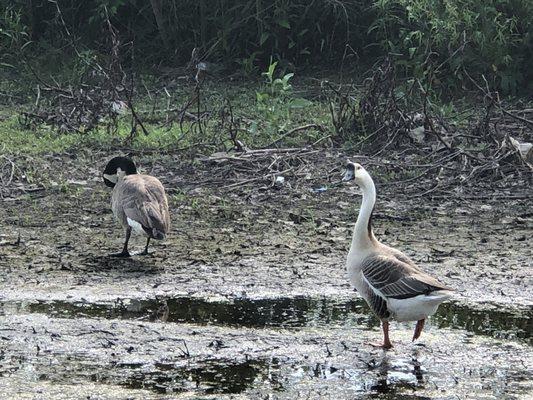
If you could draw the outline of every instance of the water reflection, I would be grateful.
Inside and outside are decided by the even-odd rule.
[[[356,393],[363,397],[357,398],[402,399],[426,399],[413,393],[424,388],[426,383],[425,378],[426,371],[418,360],[416,353],[411,359],[403,359],[383,353],[380,358],[369,363],[367,370],[354,365],[345,365],[333,363],[316,363],[308,365],[302,364],[285,364],[279,360],[272,360],[266,376],[271,388],[279,391],[290,390],[297,390],[300,386],[308,389],[314,387],[318,391],[323,387],[331,387],[344,388],[347,392]],[[319,381],[329,381],[327,386]]]
[[[368,398],[391,399],[425,399],[425,397],[415,396],[411,393],[424,386],[424,370],[416,358],[406,360],[392,358],[385,354],[369,372],[354,366],[331,363],[317,363],[309,364],[295,363],[287,359],[282,360],[278,358],[248,360],[241,362],[220,359],[206,362],[194,367],[176,367],[172,364],[157,363],[154,370],[146,371],[141,365],[128,367],[135,369],[122,384],[130,388],[151,390],[160,393],[199,391],[208,394],[238,394],[248,389],[268,387],[276,393],[293,392],[301,385],[307,389],[324,387],[323,381],[329,381],[328,387],[342,385],[352,393],[358,393]]]
[[[0,303],[0,314],[4,308],[16,308],[15,312],[33,312],[68,318],[81,317],[91,317],[129,319],[141,319],[165,322],[207,324],[253,327],[259,328],[268,327],[296,328],[307,326],[325,327],[336,326],[355,327],[366,329],[378,326],[379,322],[369,311],[364,301],[357,298],[346,301],[327,298],[312,298],[304,297],[257,299],[238,298],[230,301],[210,301],[201,298],[175,297],[176,298],[134,299],[119,300],[114,303],[96,303],[57,301],[42,301],[15,303]],[[533,310],[523,311],[501,310],[482,310],[455,303],[446,303],[441,305],[438,312],[431,320],[440,327],[447,327],[463,329],[473,333],[493,336],[498,338],[525,339],[530,341],[533,333]]]
[[[201,391],[207,394],[235,394],[240,393],[252,386],[258,377],[265,374],[266,362],[259,360],[251,360],[240,362],[236,362],[228,360],[206,361],[199,366],[188,368],[181,367],[177,368],[172,364],[157,364],[157,370],[147,371],[140,369],[129,376],[121,385],[137,389],[147,389],[160,393],[183,392],[192,390]]]
[[[197,357],[184,361],[116,361],[109,364],[97,362],[90,357],[69,356],[60,363],[50,363],[45,359],[35,367],[31,364],[25,366],[41,380],[61,384],[91,380],[98,383],[118,384],[130,388],[148,390],[157,393],[181,393],[196,394],[198,399],[204,394],[235,394],[244,393],[251,398],[259,398],[256,393],[270,393],[272,399],[299,398],[302,393],[313,398],[321,398],[322,393],[327,393],[326,398],[347,398],[388,400],[397,399],[423,400],[431,398],[423,396],[436,387],[445,388],[452,372],[447,370],[447,364],[433,365],[435,358],[428,356],[428,349],[415,347],[394,352],[333,352],[332,356],[321,356],[324,362],[310,362],[306,356],[297,360],[287,355],[282,358],[260,356],[254,359],[250,356],[230,358],[208,359]],[[479,390],[476,385],[491,383],[491,387],[482,388],[487,393],[505,395],[529,390],[530,386],[516,387],[529,379],[526,371],[519,375],[507,374],[505,368],[497,370],[480,359],[469,366],[480,364],[472,369],[463,371],[461,378],[473,390]],[[459,388],[447,387],[448,393],[461,393]],[[480,381],[479,375],[480,371],[484,374]],[[24,373],[23,378],[28,380],[28,375]],[[451,358],[454,363],[460,360]]]
[[[418,396],[413,397],[411,394],[404,394],[400,395],[399,392],[411,391],[415,391],[420,388],[424,387],[424,371],[415,352],[411,359],[398,359],[388,355],[388,353],[384,353],[378,368],[378,377],[375,383],[369,387],[374,394],[380,394],[379,399],[394,398],[425,398]]]

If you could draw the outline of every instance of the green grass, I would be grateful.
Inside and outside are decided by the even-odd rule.
[[[19,153],[35,154],[51,152],[59,152],[68,148],[74,144],[79,138],[75,135],[68,135],[60,136],[47,129],[40,129],[35,131],[23,129],[18,122],[16,114],[0,122],[0,147],[3,153]]]
[[[0,122],[0,149],[5,153],[41,154],[50,153],[61,153],[81,146],[92,147],[125,146],[131,130],[127,119],[122,120],[116,133],[109,134],[104,126],[86,133],[59,133],[51,127],[42,125],[34,129],[25,129],[19,124],[16,114]],[[136,149],[153,148],[163,148],[171,146],[177,141],[178,129],[168,130],[160,127],[148,125],[149,135],[138,133],[131,143],[131,147]]]
[[[200,131],[196,123],[185,121],[182,126],[175,121],[170,125],[164,124],[168,98],[163,89],[150,88],[150,96],[137,95],[134,108],[144,121],[149,134],[145,135],[138,126],[136,134],[131,138],[131,117],[128,112],[119,121],[117,131],[109,133],[104,122],[96,129],[83,133],[59,133],[56,127],[41,124],[32,129],[24,128],[18,121],[21,110],[31,109],[33,102],[17,106],[0,106],[0,154],[56,154],[78,149],[109,149],[126,148],[136,150],[159,150],[192,149],[203,154],[232,149],[233,145],[229,135],[228,126],[221,125],[221,109],[227,101],[231,103],[234,119],[239,122],[238,140],[244,143],[247,148],[261,148],[272,146],[282,135],[284,139],[274,144],[280,147],[300,147],[314,143],[329,136],[336,138],[327,101],[318,97],[317,81],[301,77],[293,88],[262,101],[257,100],[257,93],[269,93],[268,83],[250,82],[229,83],[205,82],[201,95],[201,109],[210,113]],[[434,105],[437,113],[459,128],[467,128],[477,117],[475,99],[460,98]],[[180,108],[189,101],[194,87],[190,84],[169,90],[171,97],[169,107],[175,109]],[[344,148],[353,151],[358,151],[363,138],[369,133],[351,130],[342,139]],[[308,124],[318,124],[325,130],[309,129],[285,135],[289,130]],[[306,98],[305,105],[297,108],[289,107],[292,100]],[[196,115],[196,105],[187,110]],[[152,109],[159,110],[153,117]]]
[[[237,138],[250,148],[257,148],[268,146],[286,132],[296,127],[312,123],[324,126],[327,130],[323,132],[313,129],[300,131],[287,137],[277,145],[282,146],[301,146],[312,143],[332,133],[328,105],[317,101],[312,101],[304,107],[292,109],[289,105],[291,100],[296,97],[289,93],[281,97],[268,100],[267,107],[256,102],[256,93],[265,89],[259,84],[244,84],[238,85],[212,84],[206,86],[202,94],[202,108],[209,111],[210,115],[200,130],[197,125],[188,120],[181,126],[175,121],[170,127],[162,124],[165,118],[163,114],[158,115],[161,123],[144,123],[149,134],[145,135],[139,127],[132,140],[128,140],[131,132],[131,121],[129,113],[120,119],[116,132],[109,133],[105,126],[105,120],[99,128],[83,133],[59,133],[57,128],[43,124],[31,129],[25,128],[18,121],[19,110],[11,107],[0,110],[0,139],[0,149],[5,154],[40,154],[59,153],[82,147],[91,148],[128,147],[136,150],[185,148],[196,145],[205,145],[212,151],[219,151],[233,147],[226,127],[221,126],[220,111],[226,98],[231,102],[235,120],[240,120],[240,128]],[[151,105],[147,98],[136,101],[136,110],[139,114],[149,116]],[[173,107],[185,103],[190,95],[190,88],[174,94]],[[191,107],[189,111],[195,114],[195,108]],[[158,105],[158,109],[166,109],[162,105]]]

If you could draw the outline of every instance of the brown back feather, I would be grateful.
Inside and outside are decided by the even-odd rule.
[[[113,195],[113,210],[124,225],[127,224],[127,217],[141,224],[143,228],[156,229],[166,234],[169,230],[170,226],[170,216],[168,208],[168,203],[164,188],[161,183],[157,178],[146,175],[130,175],[123,178],[123,181],[115,187]]]

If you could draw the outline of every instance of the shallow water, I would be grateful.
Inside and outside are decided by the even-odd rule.
[[[413,324],[392,324],[392,337],[396,347],[387,353],[364,344],[380,338],[378,321],[369,315],[366,305],[361,299],[297,298],[236,299],[229,301],[213,301],[200,298],[179,297],[152,299],[133,299],[97,304],[63,301],[3,302],[0,309],[3,366],[0,375],[5,392],[16,396],[21,381],[29,379],[36,392],[42,384],[72,385],[89,380],[110,397],[125,390],[144,398],[172,395],[183,396],[192,394],[217,396],[236,395],[253,398],[262,393],[270,393],[270,398],[364,398],[373,399],[494,398],[525,399],[533,388],[531,378],[531,312],[496,310],[478,311],[453,303],[445,304],[431,320],[419,343],[412,345],[409,340]]]
[[[56,317],[69,318],[83,317],[96,318],[131,319],[168,322],[251,327],[251,328],[280,327],[284,328],[341,326],[346,328],[366,326],[370,328],[379,326],[379,320],[371,313],[363,299],[357,298],[347,300],[303,297],[255,299],[238,298],[231,301],[215,301],[190,297],[143,299],[120,299],[113,303],[98,303],[57,301],[33,301],[0,303],[0,313],[10,312],[23,313],[41,313]],[[486,335],[503,339],[523,339],[530,344],[533,333],[533,308],[519,310],[486,305],[481,310],[478,305],[472,307],[456,302],[447,302],[439,307],[438,311],[432,318],[433,324],[437,326],[464,330],[476,334]]]

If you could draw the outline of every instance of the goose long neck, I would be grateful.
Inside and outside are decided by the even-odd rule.
[[[375,186],[369,175],[368,178],[361,185],[363,196],[362,202],[354,230],[352,242],[352,249],[368,247],[377,241],[372,231],[371,221],[376,199],[376,191]]]

